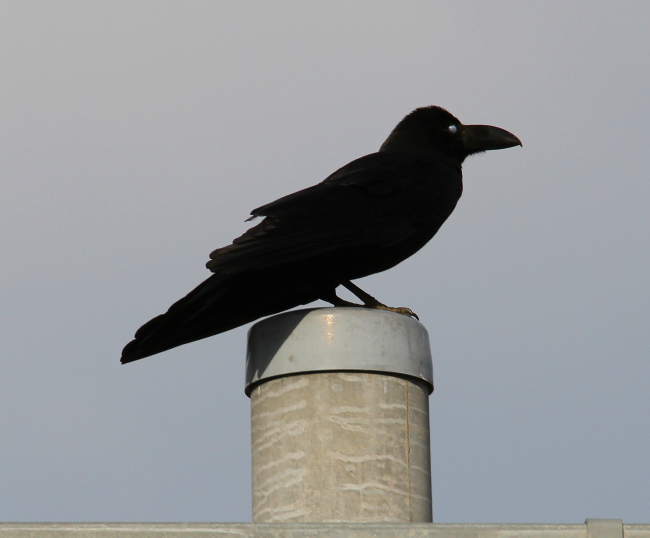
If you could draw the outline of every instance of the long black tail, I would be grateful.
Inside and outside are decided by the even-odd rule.
[[[218,334],[275,313],[314,301],[323,294],[312,284],[305,282],[300,274],[289,274],[285,271],[265,271],[245,273],[233,276],[217,272],[199,285],[186,296],[172,305],[167,312],[154,318],[141,327],[135,334],[135,339],[128,343],[122,351],[121,363],[125,364],[184,344]]]

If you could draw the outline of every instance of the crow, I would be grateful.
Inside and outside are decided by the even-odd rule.
[[[431,106],[415,109],[397,125],[378,151],[350,162],[316,185],[286,196],[252,211],[250,220],[263,216],[262,221],[226,246],[212,252],[206,266],[213,274],[162,314],[143,325],[122,351],[121,363],[128,363],[194,341],[215,335],[267,316],[321,299],[337,306],[362,306],[382,309],[417,317],[409,308],[389,308],[350,281],[392,268],[422,248],[436,233],[454,209],[462,193],[462,162],[471,154],[523,145],[516,136],[500,128],[482,125],[465,125],[441,107]],[[363,306],[338,298],[336,290],[341,284],[362,300]]]

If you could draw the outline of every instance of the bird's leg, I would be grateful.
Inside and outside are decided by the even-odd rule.
[[[325,293],[321,294],[320,299],[330,303],[336,307],[342,306],[351,307],[362,307],[365,305],[361,305],[347,301],[337,296],[335,288]]]
[[[404,307],[390,307],[380,302],[375,298],[348,280],[340,283],[342,285],[360,299],[364,303],[365,307],[389,311],[409,316],[419,320],[419,318],[411,309]]]

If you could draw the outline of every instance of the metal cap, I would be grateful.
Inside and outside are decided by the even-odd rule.
[[[359,371],[398,374],[412,377],[425,381],[429,386],[429,392],[433,392],[433,371],[428,333],[424,326],[417,321],[404,315],[380,310],[350,307],[338,307],[296,310],[277,315],[261,321],[252,326],[248,333],[245,392],[248,396],[255,385],[264,380],[289,375],[311,372],[334,371]]]

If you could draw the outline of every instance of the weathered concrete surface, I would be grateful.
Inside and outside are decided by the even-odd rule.
[[[170,538],[187,535],[193,538],[307,538],[390,538],[407,536],[411,538],[587,538],[587,524],[530,525],[526,524],[415,524],[393,523],[375,524],[371,523],[331,524],[316,523],[268,524],[224,523],[218,524],[200,523],[0,523],[0,538]],[[622,525],[624,538],[650,538],[650,525],[627,525]],[[613,530],[612,536],[604,534],[603,538],[615,538],[620,535],[621,520],[600,520],[618,523],[618,525],[605,523],[599,530],[609,527]]]
[[[614,519],[586,519],[587,534],[587,538],[623,538],[623,527],[622,520]]]
[[[256,387],[251,394],[252,426],[253,522],[328,522],[341,521],[430,522],[432,518],[428,402],[429,391],[426,383],[416,379],[371,373],[325,372],[272,379]]]

